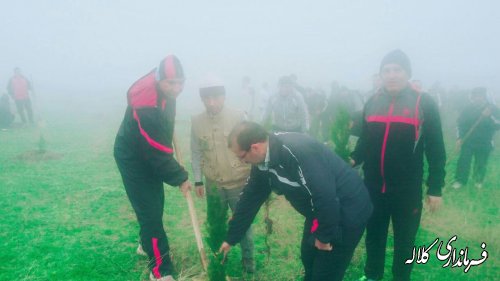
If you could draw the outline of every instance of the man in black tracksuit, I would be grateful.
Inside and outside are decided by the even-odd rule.
[[[322,144],[308,136],[298,133],[276,133],[269,135],[260,125],[250,122],[242,122],[233,129],[228,139],[231,149],[242,161],[253,164],[248,182],[243,191],[230,223],[226,240],[222,245],[220,251],[227,254],[231,247],[240,241],[251,224],[260,208],[272,191],[285,197],[297,211],[303,215],[305,219],[301,248],[301,257],[305,270],[305,280],[327,281],[332,280],[342,280],[345,271],[352,257],[354,250],[360,239],[372,210],[367,190],[358,174],[341,159]]]
[[[423,160],[425,153],[429,168],[427,198],[431,211],[437,209],[441,202],[441,189],[444,183],[446,157],[438,108],[430,96],[412,89],[408,82],[411,73],[410,60],[401,50],[396,50],[386,55],[382,61],[380,70],[383,86],[365,105],[363,116],[362,131],[355,150],[351,156],[355,165],[364,163],[365,183],[369,191],[374,207],[374,211],[367,225],[366,245],[367,257],[365,268],[365,276],[359,280],[379,280],[383,278],[386,244],[389,222],[392,218],[394,234],[394,253],[392,271],[394,280],[409,280],[412,266],[405,264],[405,260],[411,258],[416,235],[420,222],[422,206]]]
[[[114,155],[129,199],[136,214],[140,227],[140,245],[138,252],[146,252],[150,260],[150,280],[172,281],[173,268],[169,253],[169,246],[162,220],[164,204],[164,196],[163,183],[180,187],[183,193],[188,192],[191,187],[187,172],[173,157],[172,140],[174,129],[175,118],[176,98],[183,89],[184,77],[183,71],[179,61],[175,56],[170,55],[163,59],[158,67],[134,83],[127,93],[128,105],[124,118],[116,137],[114,149]]]

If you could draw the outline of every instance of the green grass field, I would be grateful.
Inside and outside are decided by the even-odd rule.
[[[97,110],[78,111],[75,106],[46,116],[46,126],[43,130],[48,152],[54,155],[54,159],[32,161],[19,157],[37,149],[40,133],[39,128],[15,129],[0,134],[0,280],[104,280],[147,280],[148,275],[145,258],[135,254],[138,238],[138,225],[123,188],[121,180],[112,156],[114,137],[122,117],[122,110]],[[500,154],[497,149],[491,156],[488,175],[483,189],[477,190],[471,185],[457,191],[447,187],[444,191],[444,204],[437,214],[424,213],[416,245],[428,245],[438,237],[446,242],[454,235],[458,235],[458,241],[453,244],[457,249],[469,247],[469,259],[480,259],[481,243],[486,242],[489,257],[481,266],[472,267],[466,275],[463,267],[442,268],[443,262],[437,260],[434,249],[430,251],[429,263],[414,265],[413,280],[498,280],[500,245],[497,239],[500,233],[499,212]],[[258,275],[253,276],[255,280],[300,280],[302,268],[299,258],[299,244],[303,220],[283,198],[278,198],[271,207],[271,216],[274,221],[274,233],[270,236],[271,256],[267,261],[264,242],[265,236],[263,219],[261,213],[254,224]],[[189,217],[187,205],[177,188],[167,187],[164,222],[171,243],[174,262],[179,273],[178,280],[206,280],[199,259]],[[344,280],[355,280],[362,275],[364,259],[364,242],[360,242]],[[447,181],[451,183],[456,160],[453,150],[453,125],[451,120],[446,131],[449,163]],[[180,119],[177,127],[185,159],[189,160],[188,141],[189,123]],[[236,246],[230,256],[227,270],[230,276],[242,278],[239,260],[239,250]],[[198,217],[203,231],[205,201],[195,199]],[[392,255],[392,237],[389,237],[385,280],[390,280],[390,266]]]

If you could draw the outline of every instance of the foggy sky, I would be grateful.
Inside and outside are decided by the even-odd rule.
[[[399,48],[406,52],[412,61],[413,78],[423,80],[425,89],[438,79],[447,88],[456,85],[463,87],[485,86],[498,95],[500,78],[500,21],[498,15],[500,5],[498,1],[398,1],[386,0],[364,1],[163,1],[76,0],[16,1],[0,0],[0,94],[4,90],[14,67],[21,67],[25,75],[33,80],[38,95],[63,95],[76,98],[89,97],[106,100],[120,99],[119,104],[125,104],[125,92],[133,82],[153,68],[166,54],[175,53],[184,65],[187,81],[182,104],[197,98],[197,85],[202,75],[208,72],[217,74],[225,80],[229,88],[228,98],[237,92],[242,76],[249,75],[257,87],[266,80],[273,86],[280,75],[296,73],[302,85],[327,87],[333,79],[349,87],[369,90],[370,76],[378,71],[380,60],[388,51]]]

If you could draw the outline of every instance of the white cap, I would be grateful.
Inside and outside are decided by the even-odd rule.
[[[217,76],[213,74],[209,73],[210,74],[205,74],[199,83],[199,87],[200,89],[204,88],[217,87],[224,87],[224,83],[222,79],[221,79]]]

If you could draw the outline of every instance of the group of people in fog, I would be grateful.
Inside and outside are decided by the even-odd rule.
[[[412,71],[410,60],[402,50],[393,50],[382,59],[378,74],[373,77],[374,88],[366,95],[333,84],[332,89],[335,94],[327,98],[324,93],[301,87],[294,75],[279,78],[277,93],[266,95],[264,103],[257,99],[248,77],[243,80],[245,108],[240,110],[225,105],[226,87],[220,77],[208,75],[199,85],[199,97],[206,110],[192,116],[190,142],[193,179],[189,179],[188,172],[174,157],[173,139],[177,99],[183,90],[185,75],[179,59],[173,55],[168,56],[155,68],[134,83],[127,92],[127,108],[115,141],[114,154],[126,191],[140,226],[138,253],[149,257],[150,280],[174,281],[175,272],[170,256],[170,248],[162,220],[165,201],[163,182],[178,187],[185,195],[193,189],[200,198],[208,194],[217,195],[232,211],[226,238],[218,250],[225,255],[239,242],[242,249],[242,269],[247,274],[259,273],[254,260],[254,245],[251,225],[260,208],[273,192],[284,197],[296,211],[305,217],[302,234],[300,259],[304,267],[304,280],[342,280],[357,246],[366,230],[366,262],[361,280],[379,280],[383,279],[389,224],[392,220],[394,239],[394,254],[392,262],[392,280],[410,280],[412,266],[404,261],[411,256],[420,222],[424,198],[432,212],[440,207],[445,178],[446,155],[439,106],[436,97],[422,91],[421,87],[411,81]],[[471,108],[459,118],[459,145],[461,149],[455,188],[466,184],[471,157],[476,157],[476,182],[482,184],[493,135],[497,127],[498,109],[486,100],[486,89],[478,88],[473,91]],[[331,123],[339,104],[347,107],[356,126],[357,143],[349,161],[343,161],[325,142],[329,139]],[[362,166],[363,176],[354,168]],[[424,174],[424,154],[428,169]]]
[[[31,126],[35,126],[31,99],[29,95],[33,95],[33,90],[31,82],[22,74],[20,68],[15,67],[13,76],[8,80],[7,87],[7,93],[1,95],[0,100],[0,129],[4,131],[11,127],[15,119],[15,115],[12,111],[10,105],[10,100],[13,100],[17,109],[18,114],[23,126],[25,126],[29,123]]]

